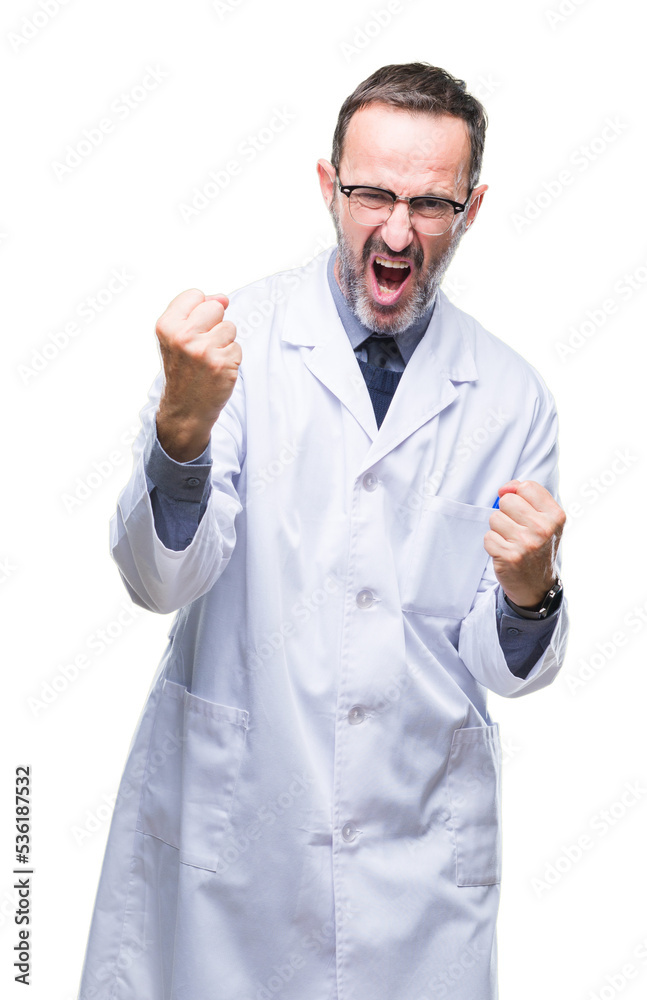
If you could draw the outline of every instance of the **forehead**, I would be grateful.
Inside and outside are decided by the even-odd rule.
[[[340,167],[344,184],[363,183],[392,188],[398,193],[413,195],[432,191],[437,194],[444,193],[451,197],[467,189],[471,149],[466,121],[447,114],[435,115],[425,112],[411,112],[376,102],[356,112],[350,120],[344,141]]]

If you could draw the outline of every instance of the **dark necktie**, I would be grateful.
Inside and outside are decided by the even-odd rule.
[[[372,333],[360,346],[365,347],[367,351],[368,362],[357,359],[368,389],[373,406],[377,424],[380,428],[403,372],[388,369],[384,367],[389,358],[397,359],[404,363],[394,338],[390,336],[378,336]]]

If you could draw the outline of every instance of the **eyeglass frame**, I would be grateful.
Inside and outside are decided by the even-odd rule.
[[[374,186],[359,184],[347,186],[342,185],[338,174],[337,183],[342,194],[346,195],[349,199],[355,189],[364,189],[382,192],[391,196],[393,200],[388,217],[381,223],[375,223],[375,225],[383,225],[390,217],[397,201],[407,202],[409,206],[409,218],[411,218],[412,211],[411,202],[423,198],[430,198],[451,205],[454,211],[454,219],[443,233],[423,233],[423,235],[437,236],[444,235],[452,227],[456,215],[463,212],[469,207],[469,201],[475,188],[470,188],[467,195],[466,201],[462,204],[453,200],[433,195],[417,196],[408,197],[404,196],[398,196],[390,190]],[[361,223],[354,219],[351,212],[351,218],[358,224],[370,227],[372,223]]]

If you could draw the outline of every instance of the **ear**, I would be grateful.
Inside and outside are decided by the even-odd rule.
[[[334,197],[335,177],[336,171],[330,162],[322,158],[317,161],[317,171],[322,195],[327,208],[330,209]]]
[[[488,188],[488,185],[481,185],[475,189],[471,197],[471,203],[467,215],[466,231],[468,230],[475,220],[480,208],[484,195]]]

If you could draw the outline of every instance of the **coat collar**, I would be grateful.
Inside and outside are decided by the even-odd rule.
[[[326,386],[354,416],[369,438],[370,446],[364,465],[369,467],[451,403],[459,395],[454,383],[477,381],[478,373],[468,338],[467,316],[453,305],[440,289],[437,294],[436,304],[428,327],[406,366],[383,423],[378,430],[370,397],[351,344],[339,316],[328,283],[326,268],[334,248],[329,248],[313,260],[296,289],[290,291],[282,334],[282,341],[298,346],[313,348],[304,355],[304,362],[316,378]]]

